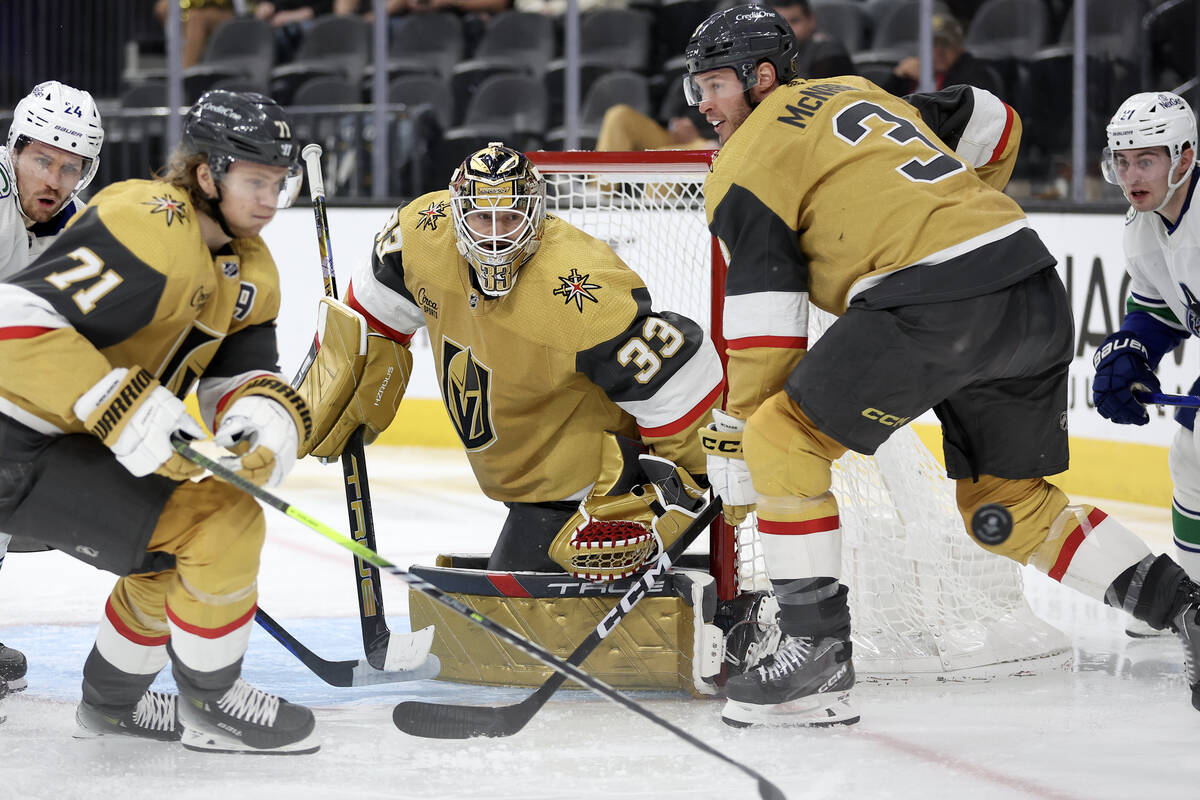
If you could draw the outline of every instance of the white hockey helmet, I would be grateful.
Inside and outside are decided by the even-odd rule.
[[[22,139],[31,139],[81,156],[84,160],[83,174],[69,198],[73,198],[91,182],[96,173],[104,136],[100,115],[91,95],[86,91],[74,88],[56,81],[46,81],[39,84],[17,104],[7,138],[7,146],[11,159]]]
[[[1108,183],[1120,185],[1112,155],[1117,151],[1161,146],[1167,148],[1171,161],[1168,177],[1168,191],[1159,210],[1169,201],[1174,192],[1188,178],[1186,174],[1175,181],[1170,180],[1186,148],[1195,149],[1197,137],[1196,117],[1189,104],[1178,94],[1163,92],[1140,92],[1131,96],[1121,105],[1106,127],[1107,146],[1104,150],[1101,162],[1102,172]]]
[[[493,142],[468,156],[454,172],[449,185],[450,202],[457,248],[473,269],[481,289],[487,296],[498,297],[507,294],[514,286],[517,272],[537,251],[541,244],[545,214],[545,180],[535,165],[522,153],[498,142]],[[512,214],[518,221],[515,227],[501,229],[497,221],[503,214]]]

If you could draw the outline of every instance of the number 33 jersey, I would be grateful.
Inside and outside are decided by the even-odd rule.
[[[950,301],[998,290],[1055,263],[1015,202],[979,177],[984,175],[1002,183],[1012,166],[997,170],[994,161],[1015,158],[1013,113],[991,94],[961,87],[915,98],[931,118],[954,126],[955,146],[972,154],[970,163],[924,122],[916,107],[861,78],[849,76],[823,81],[793,81],[770,92],[722,147],[703,189],[710,230],[720,239],[729,257],[723,328],[729,347],[730,414],[744,419],[780,387],[807,347],[808,303],[840,316],[850,303],[867,308]]]
[[[511,502],[545,502],[579,498],[599,474],[601,439],[607,429],[644,441],[654,452],[697,474],[706,471],[696,432],[723,388],[722,368],[713,345],[694,321],[673,312],[653,310],[646,285],[607,245],[558,218],[547,216],[538,252],[519,269],[512,290],[502,297],[486,297],[473,286],[469,266],[457,251],[447,191],[430,193],[395,211],[376,239],[372,260],[355,271],[345,301],[366,316],[372,328],[406,345],[420,327],[428,328],[437,381],[452,424],[464,446],[481,489],[492,499]]]
[[[113,184],[98,193],[33,265],[0,285],[0,412],[45,435],[84,431],[71,409],[76,399],[115,367],[142,366],[177,396],[183,396],[203,377],[197,393],[208,423],[221,396],[238,385],[240,375],[278,372],[275,320],[279,306],[279,282],[275,264],[262,238],[237,239],[215,256],[204,242],[195,210],[185,192],[162,182],[134,180]]]

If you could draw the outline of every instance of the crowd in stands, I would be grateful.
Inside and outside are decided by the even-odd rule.
[[[389,0],[388,102],[421,108],[429,117],[421,132],[447,143],[447,161],[497,137],[524,148],[563,147],[563,0]],[[372,85],[371,0],[156,0],[153,14],[165,19],[167,2],[180,2],[184,20],[185,103],[211,87],[260,90],[291,106],[369,103]],[[683,46],[694,27],[714,10],[740,4],[739,0],[579,0],[581,69],[580,146],[589,149],[686,148],[711,146],[713,134],[701,116],[683,102],[680,86]],[[937,84],[971,83],[992,90],[1022,114],[1025,132],[1017,178],[1043,175],[1062,168],[1070,145],[1074,0],[934,0],[933,71]],[[1098,152],[1104,122],[1122,98],[1139,89],[1172,89],[1194,74],[1195,44],[1176,29],[1194,30],[1195,0],[1088,0],[1089,75],[1087,93],[1089,147]],[[859,73],[899,96],[916,90],[921,65],[917,57],[919,0],[763,0],[778,8],[801,41],[800,74],[810,78]],[[122,106],[156,105],[164,68],[151,57],[124,69]],[[1192,17],[1171,19],[1181,4]]]

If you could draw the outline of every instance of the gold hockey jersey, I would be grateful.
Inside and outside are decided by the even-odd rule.
[[[167,388],[182,398],[202,377],[197,394],[208,423],[220,399],[251,375],[278,372],[275,321],[279,306],[279,280],[274,262],[262,238],[236,239],[215,256],[204,242],[196,214],[184,192],[163,182],[134,180],[113,184],[97,194],[43,255],[24,271],[0,284],[0,412],[44,435],[85,431],[71,409],[76,399],[115,367],[138,365],[148,370]]]
[[[724,382],[716,350],[695,321],[671,312],[654,310],[644,282],[605,244],[554,216],[547,216],[540,248],[519,270],[513,289],[503,297],[489,298],[473,287],[470,268],[457,251],[447,191],[430,193],[395,211],[376,238],[373,258],[355,271],[345,301],[365,315],[373,328],[405,344],[421,326],[428,329],[442,399],[484,493],[495,500],[514,502],[542,502],[579,499],[600,472],[600,443],[605,430],[641,439],[656,453],[699,475],[706,471],[696,432],[721,394]]]
[[[1009,119],[983,126],[969,108],[981,96],[962,86],[918,102],[931,120],[942,120],[970,152],[970,164],[937,136],[914,106],[859,77],[849,76],[828,80],[794,81],[777,88],[761,102],[721,148],[704,188],[709,228],[722,241],[729,258],[723,324],[728,345],[729,413],[746,419],[764,399],[779,390],[807,347],[808,303],[839,316],[851,304],[879,308],[914,303],[949,301],[1001,289],[1054,263],[1015,202],[994,187],[1008,179],[1019,133],[1010,110],[992,96],[988,111]],[[974,170],[983,167],[990,186]]]

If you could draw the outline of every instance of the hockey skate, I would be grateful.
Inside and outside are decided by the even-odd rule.
[[[313,735],[315,721],[312,713],[307,707],[295,704],[252,686],[239,678],[227,691],[215,696],[207,697],[181,689],[180,718],[183,727],[182,742],[184,747],[191,750],[223,753],[294,754],[315,753],[321,746]]]
[[[6,684],[8,689],[13,692],[23,690],[27,685],[26,677],[27,667],[26,657],[19,651],[0,643],[0,680]]]
[[[757,591],[741,593],[732,599],[721,603],[715,612],[714,623],[725,633],[724,662],[728,676],[745,672],[758,664],[778,647],[781,634],[777,619],[779,605],[775,596],[766,592]]]
[[[855,681],[852,659],[852,645],[848,640],[831,637],[814,640],[808,637],[783,637],[777,651],[756,667],[742,674],[731,677],[726,684],[727,701],[722,713],[723,722],[734,727],[746,727],[754,725],[815,727],[857,723],[860,718],[848,695]]]
[[[94,705],[82,700],[77,708],[76,717],[78,728],[74,734],[74,738],[92,738],[112,735],[136,737],[164,741],[179,741],[181,736],[176,695],[148,690],[132,708],[115,709]]]
[[[1183,644],[1184,650],[1186,678],[1191,692],[1191,701],[1194,708],[1200,711],[1200,595],[1193,594],[1191,600],[1175,617],[1172,623],[1172,627]]]

